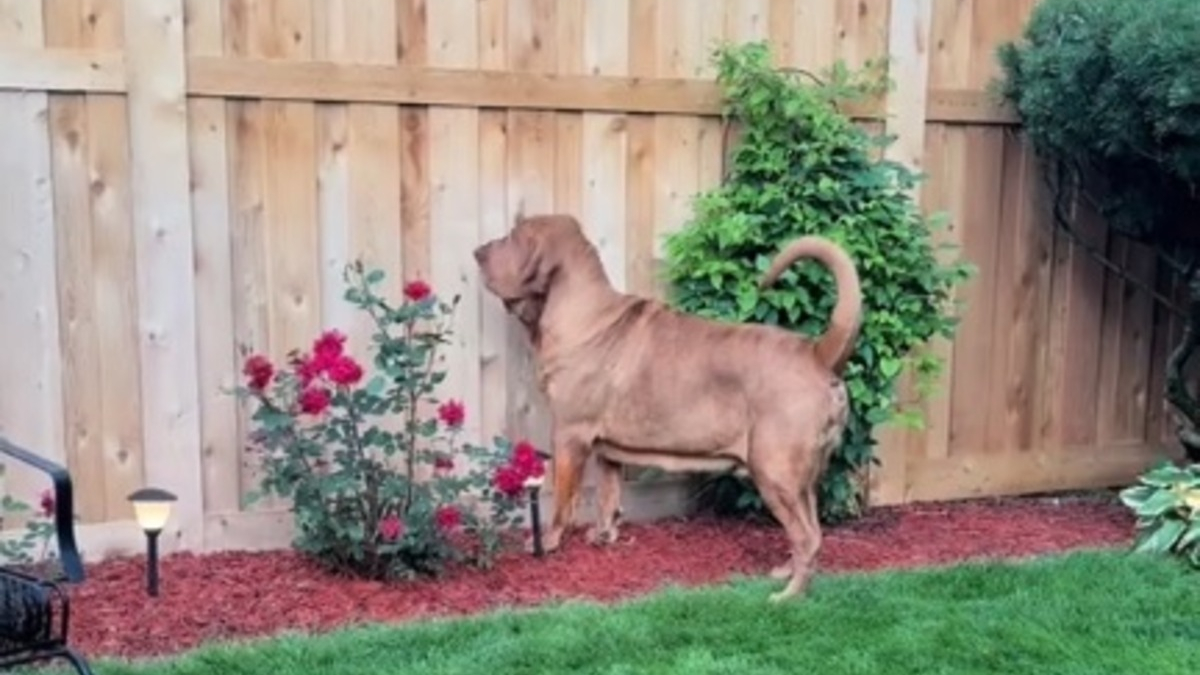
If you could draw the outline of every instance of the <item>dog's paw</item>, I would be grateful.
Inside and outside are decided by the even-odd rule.
[[[795,596],[795,592],[790,592],[786,589],[770,594],[767,601],[771,604],[779,604]]]
[[[548,554],[555,552],[560,548],[563,534],[561,531],[550,530],[542,533],[541,541],[543,553]],[[526,542],[525,549],[527,553],[535,553],[534,539],[531,537]]]
[[[769,575],[770,579],[779,580],[787,579],[792,575],[793,569],[792,565],[790,562],[784,563],[770,570]]]
[[[596,546],[604,546],[612,544],[617,541],[619,536],[618,529],[615,527],[606,528],[590,527],[586,534],[586,541],[590,544]]]

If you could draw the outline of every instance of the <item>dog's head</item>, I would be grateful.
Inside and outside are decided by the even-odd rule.
[[[531,329],[537,325],[547,298],[568,259],[585,239],[578,221],[568,215],[550,215],[518,216],[512,228],[505,236],[488,241],[475,249],[473,253],[486,289],[504,303],[506,309]]]

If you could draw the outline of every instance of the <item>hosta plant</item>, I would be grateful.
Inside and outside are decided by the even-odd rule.
[[[1134,550],[1138,552],[1179,555],[1200,570],[1200,463],[1180,467],[1165,462],[1141,475],[1137,484],[1127,488],[1120,493],[1121,500],[1137,517],[1138,540]]]
[[[243,366],[245,381],[235,392],[252,406],[250,448],[260,471],[260,488],[249,495],[250,503],[268,493],[289,500],[295,523],[295,547],[334,569],[376,580],[440,572],[448,562],[461,561],[487,566],[523,520],[525,480],[543,474],[542,458],[529,443],[496,438],[488,448],[475,445],[462,438],[467,411],[460,401],[442,397],[439,391],[446,376],[439,349],[449,342],[451,317],[459,299],[442,301],[424,281],[409,281],[398,305],[390,302],[378,292],[385,275],[356,263],[347,268],[345,300],[371,318],[373,355],[368,366],[349,352],[344,333],[331,329],[316,337],[308,351],[293,351],[280,367],[262,354],[249,355]]]

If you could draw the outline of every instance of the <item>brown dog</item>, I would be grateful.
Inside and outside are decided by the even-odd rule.
[[[785,529],[791,548],[790,561],[771,572],[774,578],[791,578],[784,589],[770,596],[775,602],[805,590],[821,541],[816,489],[831,452],[839,443],[848,418],[848,395],[840,375],[858,334],[862,301],[860,283],[853,261],[835,243],[817,236],[802,237],[780,251],[759,285],[765,289],[795,260],[814,257],[830,269],[836,281],[838,298],[827,333],[814,342],[774,326],[714,322],[673,310],[661,302],[618,292],[609,281],[596,250],[575,218],[564,215],[518,216],[511,232],[474,250],[485,285],[528,330],[535,351],[538,382],[551,407],[553,455],[553,517],[542,541],[547,551],[556,549],[573,516],[585,460],[596,455],[600,469],[599,516],[590,538],[603,542],[616,539],[621,463],[672,471],[717,471],[735,469],[748,472],[769,508]]]

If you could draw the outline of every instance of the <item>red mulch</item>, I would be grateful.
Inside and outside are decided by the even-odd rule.
[[[142,558],[111,560],[90,567],[88,581],[72,591],[72,640],[88,657],[163,655],[213,640],[268,635],[284,629],[322,630],[358,621],[399,621],[438,615],[470,613],[499,605],[531,605],[551,599],[586,598],[607,601],[647,593],[665,583],[696,585],[718,582],[736,574],[760,575],[784,559],[785,543],[779,529],[723,520],[699,519],[623,526],[620,542],[607,548],[590,547],[578,532],[558,553],[540,560],[524,555],[507,556],[491,572],[457,568],[441,579],[387,585],[333,577],[290,552],[255,553],[177,554],[162,560],[162,594],[157,600],[145,596]],[[827,529],[819,563],[824,572],[919,566],[983,557],[1016,557],[1088,547],[1128,544],[1133,520],[1112,500],[1085,499],[1067,500],[989,500],[984,501],[878,509],[854,524]]]

